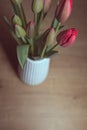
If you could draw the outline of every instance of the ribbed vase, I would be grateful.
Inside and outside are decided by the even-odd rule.
[[[22,70],[19,66],[19,75],[22,81],[26,83],[27,84],[33,85],[37,85],[43,82],[46,78],[48,74],[50,61],[50,58],[45,58],[41,60],[35,60],[35,61],[28,58],[27,59],[27,60],[23,69]]]

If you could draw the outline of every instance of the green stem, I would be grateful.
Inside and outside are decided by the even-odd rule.
[[[45,46],[42,52],[41,57],[42,58],[43,58],[46,50],[46,46]],[[54,45],[47,53],[51,51],[58,46],[58,43]]]
[[[56,28],[56,36],[60,27],[61,23],[59,22]]]
[[[43,58],[47,47],[46,44],[41,54],[41,58]]]
[[[18,16],[19,12],[17,8],[17,5],[16,4],[12,4],[14,3],[10,0],[12,7],[16,15],[17,14]]]
[[[35,28],[35,37],[37,37],[37,26],[38,14],[36,13],[35,12],[34,16]]]
[[[24,12],[22,5],[21,3],[20,5],[18,5],[20,16],[21,19],[23,24],[23,26],[25,29],[27,24]]]
[[[58,43],[54,45],[47,53],[51,51],[58,46]]]
[[[34,54],[34,40],[30,38],[26,37],[27,43],[28,44],[31,46],[31,51],[33,57]]]
[[[23,24],[26,29],[26,27],[27,23],[26,18],[22,4],[20,5],[21,15],[21,16],[23,20]]]
[[[35,13],[34,16],[35,25],[37,25],[37,13]]]
[[[39,34],[41,25],[43,18],[43,12],[42,10],[39,22],[37,24],[37,30],[39,36]]]
[[[23,25],[24,28],[26,28],[27,22],[26,23],[26,18],[24,12],[24,10],[21,2],[21,4],[14,3],[10,0],[11,3],[14,11],[15,13],[16,14],[21,18]]]
[[[31,49],[32,53],[32,56],[34,56],[34,43],[33,39],[30,39],[32,43]]]

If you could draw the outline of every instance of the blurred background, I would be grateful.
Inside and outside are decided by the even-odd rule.
[[[9,0],[0,0],[0,130],[42,130],[46,129],[47,130],[87,130],[87,0],[82,1],[78,0],[73,0],[73,8],[71,16],[65,24],[65,28],[69,28],[74,27],[78,29],[79,33],[78,37],[74,44],[68,48],[65,49],[60,47],[60,51],[58,56],[51,60],[51,65],[49,74],[47,80],[43,84],[39,86],[34,88],[28,87],[22,83],[19,79],[17,75],[17,66],[16,47],[16,43],[10,34],[7,27],[3,21],[3,16],[6,16],[10,20],[11,16],[13,15],[13,11]],[[50,23],[52,20],[56,5],[56,0],[52,0],[51,8],[42,26],[42,31],[50,26]],[[33,14],[31,10],[31,0],[23,0],[24,9],[26,13],[27,21],[33,20]]]

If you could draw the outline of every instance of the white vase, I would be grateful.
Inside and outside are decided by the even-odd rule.
[[[48,74],[50,61],[50,58],[46,58],[39,60],[35,60],[35,61],[28,58],[27,59],[27,60],[23,69],[22,70],[19,66],[19,75],[21,80],[27,84],[33,85],[37,85],[43,82],[46,78]]]

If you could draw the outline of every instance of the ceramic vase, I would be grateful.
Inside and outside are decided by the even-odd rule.
[[[19,66],[19,75],[21,80],[25,83],[29,85],[37,85],[42,83],[46,78],[48,74],[49,70],[50,58],[46,58],[39,60],[32,60],[28,58],[27,58],[26,62],[23,69],[22,70]]]

